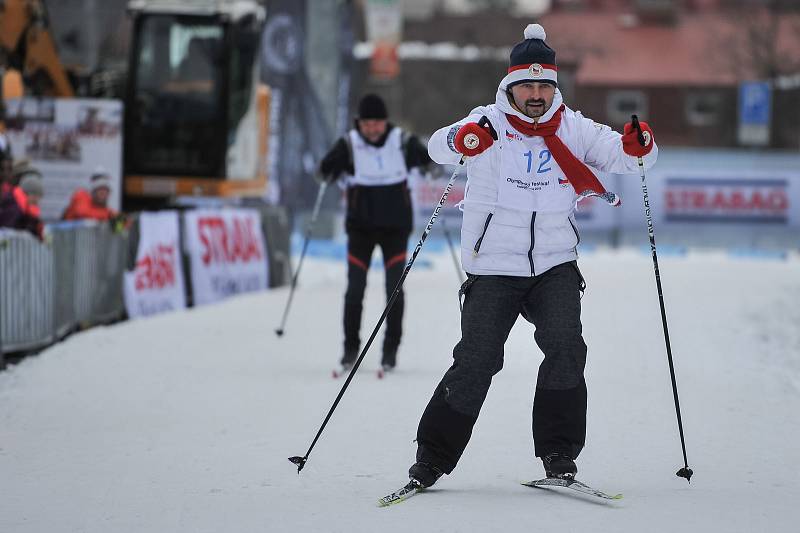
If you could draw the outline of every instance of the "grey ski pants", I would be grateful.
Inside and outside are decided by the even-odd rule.
[[[538,276],[531,277],[493,276],[470,276],[462,288],[465,297],[461,320],[462,338],[453,350],[453,362],[436,388],[419,424],[417,460],[431,463],[448,473],[453,470],[468,442],[493,378],[503,367],[505,343],[512,327],[520,315],[535,326],[534,338],[545,357],[539,368],[533,411],[533,435],[536,456],[543,456],[553,451],[563,451],[576,458],[584,446],[586,422],[586,387],[583,375],[587,350],[582,335],[580,316],[580,298],[584,283],[575,261],[559,265]]]

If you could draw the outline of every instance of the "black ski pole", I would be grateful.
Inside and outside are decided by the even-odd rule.
[[[684,461],[684,466],[676,472],[677,476],[685,478],[689,483],[693,472],[689,467],[687,457],[679,400],[670,342],[669,338],[666,314],[659,271],[654,233],[654,227],[651,213],[642,156],[637,159],[642,185],[642,189],[650,243],[661,314],[664,335],[671,379],[672,388],[680,437]],[[640,126],[637,115],[632,115],[632,125],[637,130],[639,144],[645,147],[646,141]]]
[[[350,371],[347,378],[305,455],[303,457],[297,456],[290,457],[289,461],[297,465],[299,474],[308,459],[308,457],[348,387],[385,319],[392,307],[409,272],[432,227],[454,184],[460,168],[456,168],[446,186],[429,222],[420,239],[380,318],[368,340]]]
[[[304,456],[292,456],[287,459],[298,466],[298,475],[305,465],[309,456],[358,369],[367,352],[393,305],[412,266],[435,222],[457,178],[460,169],[460,165],[453,172],[434,211],[401,276],[382,314],[349,374],[312,442]],[[465,144],[472,149],[477,148],[480,142],[477,135],[470,133],[465,136]],[[488,118],[484,116],[478,121],[480,126],[487,126],[493,139],[497,140],[497,135]],[[459,165],[463,164],[466,156],[462,156]]]
[[[463,270],[461,267],[453,242],[451,235],[447,227],[446,222],[446,217],[443,217],[441,222],[444,235],[445,235],[457,274],[459,277],[461,285],[466,281]]]
[[[313,209],[311,218],[306,228],[302,250],[298,265],[292,279],[290,291],[280,326],[274,331],[278,337],[282,336],[297,283],[300,272],[310,239],[312,231],[317,219],[324,194],[328,185],[328,181],[323,181],[320,185]]]

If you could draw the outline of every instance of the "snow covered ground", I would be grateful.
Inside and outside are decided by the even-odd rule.
[[[423,253],[424,262],[407,279],[406,332],[396,373],[381,381],[375,377],[381,337],[375,345],[299,476],[287,456],[304,454],[343,382],[329,375],[340,354],[344,265],[323,259],[308,260],[283,339],[275,337],[288,289],[235,298],[218,305],[85,331],[0,374],[0,532],[361,532],[390,531],[747,532],[800,530],[800,305],[800,258],[785,261],[733,258],[716,253],[661,258],[661,269],[689,457],[695,473],[691,485],[674,475],[682,462],[650,256],[637,251],[588,253],[580,262],[588,284],[582,312],[588,347],[589,422],[587,447],[578,462],[581,480],[626,497],[617,503],[523,487],[518,482],[542,476],[541,465],[532,455],[530,412],[536,370],[541,358],[528,323],[518,322],[506,346],[506,366],[496,379],[471,442],[457,470],[430,491],[395,507],[379,509],[374,501],[403,484],[413,459],[416,424],[431,392],[449,363],[451,351],[459,336],[456,275],[448,255]],[[371,273],[363,329],[365,338],[383,309],[382,275]]]

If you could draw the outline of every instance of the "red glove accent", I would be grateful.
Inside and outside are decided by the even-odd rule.
[[[457,151],[462,154],[469,157],[477,155],[489,148],[494,142],[487,125],[487,127],[483,127],[473,121],[462,126],[458,131],[454,140],[454,145]]]
[[[624,133],[622,136],[623,151],[627,154],[636,157],[642,157],[646,155],[652,150],[654,137],[652,130],[646,122],[641,121],[639,122],[645,141],[645,146],[641,145],[638,139],[638,132],[633,126],[631,122],[624,124]]]

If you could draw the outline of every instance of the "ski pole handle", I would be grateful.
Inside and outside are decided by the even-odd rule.
[[[488,125],[488,130],[493,140],[498,140],[498,135],[487,116],[484,115],[479,121],[478,124],[481,127],[487,127]]]
[[[646,146],[646,141],[639,122],[638,116],[634,113],[631,117],[631,121],[632,125],[637,131],[637,139],[641,146]]]

